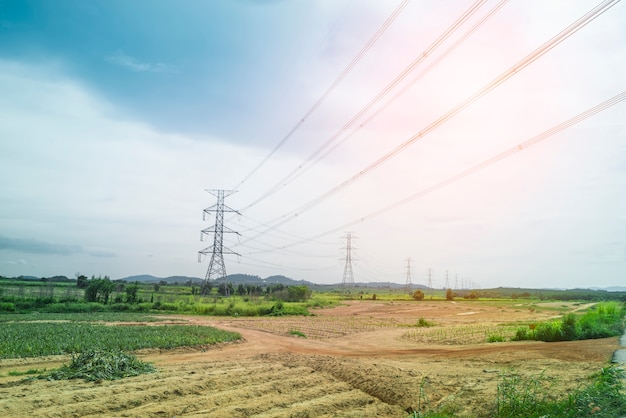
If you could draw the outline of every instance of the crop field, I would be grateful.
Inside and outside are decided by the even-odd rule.
[[[517,327],[551,320],[560,315],[584,310],[591,306],[565,302],[555,306],[508,302],[355,301],[333,307],[312,310],[312,316],[260,317],[161,316],[157,322],[147,317],[104,314],[92,322],[74,321],[71,316],[26,315],[0,322],[0,329],[31,325],[43,327],[30,331],[38,333],[50,326],[72,326],[83,332],[83,327],[92,327],[99,333],[124,329],[139,340],[144,340],[143,329],[150,329],[164,336],[186,327],[196,333],[203,328],[215,328],[243,335],[241,342],[168,349],[146,349],[136,352],[137,357],[154,365],[157,372],[113,381],[53,381],[28,379],[38,371],[54,369],[69,361],[68,355],[0,359],[0,416],[16,417],[57,416],[87,417],[106,416],[148,417],[360,417],[364,416],[407,417],[418,411],[422,414],[437,412],[443,416],[494,416],[499,387],[503,382],[538,382],[548,388],[551,396],[564,396],[591,381],[590,377],[606,366],[618,344],[617,337],[592,340],[548,343],[532,341],[510,342],[510,337]],[[9,340],[19,340],[21,336],[13,333]],[[54,333],[70,335],[58,327]],[[107,335],[105,339],[114,341],[117,337]]]
[[[216,342],[231,341],[241,338],[238,334],[204,326],[165,325],[157,326],[129,326],[125,325],[113,326],[80,322],[11,322],[3,324],[0,328],[0,358],[33,357],[82,352],[87,349],[126,350],[137,350],[147,348],[172,348],[184,346],[200,346],[212,344]]]

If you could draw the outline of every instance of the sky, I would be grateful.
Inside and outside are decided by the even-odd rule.
[[[518,287],[553,288],[626,286],[626,102],[620,96],[626,89],[626,4],[618,1],[570,33],[564,31],[602,2],[582,0],[439,1],[429,0],[257,0],[215,1],[115,0],[0,0],[0,276],[109,275],[113,280],[134,275],[206,277],[214,234],[200,241],[201,229],[215,229],[214,207],[217,197],[207,190],[226,190],[222,255],[228,274],[281,275],[327,285],[347,281],[407,283],[456,288]],[[617,96],[614,104],[579,120],[573,118]],[[349,233],[353,276],[345,275]],[[567,33],[558,43],[541,49],[559,34]],[[198,250],[210,252],[198,263]]]

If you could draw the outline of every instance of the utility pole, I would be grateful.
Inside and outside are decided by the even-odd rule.
[[[407,258],[407,262],[406,281],[405,290],[410,296],[412,293],[411,272],[411,258]]]
[[[225,286],[226,297],[230,294],[226,277],[227,277],[223,254],[231,254],[240,255],[223,246],[223,233],[234,233],[239,235],[239,233],[224,226],[224,212],[240,213],[224,205],[224,198],[237,192],[233,190],[212,190],[206,189],[207,192],[217,197],[217,204],[203,210],[203,220],[206,220],[206,216],[215,211],[215,225],[201,230],[200,240],[203,241],[206,236],[213,232],[214,236],[213,245],[206,248],[198,252],[198,262],[202,262],[202,256],[211,254],[209,265],[201,291],[201,295],[204,296],[209,292],[209,281],[222,279]]]
[[[354,279],[352,265],[352,234],[349,232],[346,233],[345,261],[343,277],[342,284],[343,287],[354,287]]]

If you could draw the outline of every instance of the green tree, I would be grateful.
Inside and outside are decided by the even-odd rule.
[[[89,284],[88,277],[84,275],[78,275],[77,278],[77,287],[82,289],[87,288]]]
[[[109,298],[112,291],[114,287],[114,285],[106,275],[105,278],[100,278],[90,280],[88,285],[85,291],[85,300],[88,302],[99,302],[105,304],[109,303]]]
[[[231,282],[225,283],[223,282],[219,284],[218,289],[218,294],[224,296],[228,296],[233,294],[234,292],[234,287],[232,283]]]
[[[133,304],[137,302],[138,300],[138,292],[139,286],[136,282],[133,284],[127,285],[125,289],[126,295],[126,303]]]
[[[312,291],[306,286],[287,286],[288,299],[287,300],[291,302],[301,302],[305,301],[311,297]]]
[[[246,289],[244,285],[240,283],[237,288],[237,294],[241,296],[243,296],[247,294]]]

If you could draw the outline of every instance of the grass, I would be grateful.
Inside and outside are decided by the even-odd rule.
[[[567,341],[602,338],[620,335],[624,332],[624,316],[626,313],[623,304],[616,302],[603,302],[579,316],[572,313],[566,315],[560,319],[538,324],[530,324],[528,328],[518,328],[512,340],[536,340],[549,342],[562,341]]]
[[[167,349],[182,346],[199,346],[241,339],[240,334],[203,326],[172,325],[154,326],[111,326],[78,322],[56,323],[9,322],[3,324],[0,328],[0,358],[36,357],[80,352],[91,349],[131,351],[146,348],[163,348]]]
[[[498,418],[511,418],[515,417],[532,418],[576,418],[590,416],[601,418],[612,418],[626,416],[626,395],[624,385],[625,372],[622,368],[612,365],[603,368],[597,373],[591,376],[589,381],[565,395],[557,396],[554,389],[558,387],[558,380],[546,376],[543,372],[536,376],[524,377],[517,374],[509,373],[503,375],[497,387],[497,392],[493,410],[486,416]],[[426,393],[427,380],[423,379],[420,385],[420,397],[417,410],[409,411],[407,417],[438,418],[458,416],[455,405],[440,404],[432,409]]]
[[[423,318],[419,318],[417,323],[416,326],[419,327],[431,327],[435,325],[434,323]]]
[[[26,371],[20,371],[12,370],[8,372],[8,376],[18,376],[31,375],[35,375],[43,373],[47,370],[45,368],[43,369],[30,369]]]
[[[288,334],[295,336],[305,338],[307,338],[305,334],[303,332],[296,330],[292,330],[288,332],[290,333]]]
[[[626,411],[626,396],[623,392],[624,388],[624,372],[621,368],[610,366],[603,368],[593,377],[591,383],[570,393],[566,396],[555,398],[551,390],[557,382],[548,380],[543,374],[535,377],[524,378],[517,375],[504,376],[498,387],[495,411],[494,417],[525,417],[529,418],[550,417],[574,418],[583,416],[606,417],[616,417],[623,416]]]

